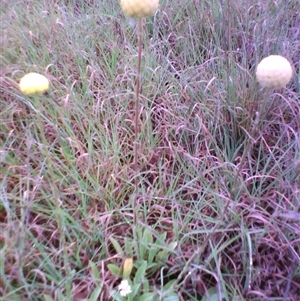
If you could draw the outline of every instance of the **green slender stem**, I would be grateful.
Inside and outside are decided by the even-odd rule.
[[[137,225],[138,217],[138,209],[137,211],[138,203],[138,175],[139,171],[138,164],[138,159],[139,137],[139,126],[138,128],[139,120],[139,98],[140,94],[141,74],[141,68],[142,46],[142,18],[139,18],[138,21],[138,60],[137,70],[136,87],[135,111],[135,132],[134,155],[134,159],[135,181],[135,187],[134,202],[133,206],[134,210],[134,224]]]

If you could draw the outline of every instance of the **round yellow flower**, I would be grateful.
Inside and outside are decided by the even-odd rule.
[[[291,65],[287,59],[279,55],[271,55],[261,60],[257,67],[256,74],[257,81],[261,84],[262,87],[279,89],[285,87],[290,81],[293,75],[293,70]]]
[[[37,73],[31,72],[22,77],[20,81],[19,87],[22,93],[26,94],[27,95],[31,95],[37,93],[41,93],[47,91],[49,88],[49,81],[46,77],[42,75]]]
[[[154,14],[157,9],[159,4],[159,0],[120,0],[121,7],[124,13],[130,17],[135,18],[140,18],[149,16],[154,15]]]

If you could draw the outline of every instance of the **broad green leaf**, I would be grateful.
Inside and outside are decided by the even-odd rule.
[[[157,239],[156,242],[159,242],[160,245],[165,245],[166,241],[166,239],[167,233],[165,232],[161,234],[160,234]]]
[[[134,298],[137,294],[138,295],[139,290],[141,286],[141,283],[138,283],[134,285],[133,284],[131,296]]]
[[[178,297],[177,293],[170,291],[172,292],[168,293],[165,297],[164,295],[163,301],[179,301],[179,295]]]
[[[112,237],[109,238],[114,247],[116,251],[119,255],[123,254],[123,250],[117,240]]]
[[[177,247],[178,243],[176,241],[174,242],[173,242],[168,245],[171,250],[173,250]]]
[[[167,248],[164,249],[157,254],[157,260],[159,260],[163,262],[165,262],[168,258],[170,256],[171,250],[174,250],[176,248],[177,244],[177,242],[173,242],[169,244]]]
[[[169,255],[169,250],[163,250],[159,252],[158,252],[156,257],[158,261],[165,262],[168,258],[170,254]]]
[[[146,259],[148,258],[144,258],[146,257],[146,253],[148,249],[147,246],[146,246],[144,241],[140,241],[139,244],[139,255],[141,259]]]
[[[149,292],[150,289],[149,282],[147,279],[144,279],[143,284],[143,292],[146,292],[144,293]]]
[[[119,267],[114,264],[108,264],[107,267],[112,274],[112,275],[117,276],[119,276],[120,275],[120,271]]]
[[[155,245],[152,245],[150,250],[148,252],[148,263],[152,263],[155,257],[159,250],[159,247]]]
[[[176,280],[172,280],[170,281],[164,285],[163,290],[165,291],[171,288],[174,283]]]
[[[143,236],[143,241],[148,244],[152,244],[153,242],[153,236],[149,229],[146,228],[144,231]]]
[[[95,288],[95,289],[88,300],[89,301],[97,301],[100,294],[102,290],[103,285],[102,287],[102,285]]]
[[[152,293],[145,293],[141,296],[138,299],[137,297],[137,301],[156,301],[157,299],[157,295],[155,293],[151,292]]]
[[[57,299],[58,301],[62,301],[66,300],[66,298],[61,291],[62,290],[58,290],[57,293]]]
[[[98,269],[95,264],[95,263],[90,260],[89,262],[89,266],[90,266],[92,273],[92,277],[93,275],[94,279],[100,279],[100,277]]]
[[[139,252],[140,258],[147,260],[146,255],[148,252],[149,248],[149,244],[152,244],[153,240],[153,237],[150,231],[146,228],[147,229],[144,229],[143,235],[141,239],[140,240],[140,245]]]
[[[153,263],[149,264],[148,262],[147,269],[150,270],[156,270],[161,267],[161,265],[157,263]]]
[[[168,232],[163,232],[160,236],[161,239],[165,241],[166,241],[167,233]]]
[[[133,246],[133,244],[136,242],[133,242],[127,239],[125,239],[125,254],[128,256],[133,257],[133,251],[136,249]]]
[[[112,291],[110,292],[111,296],[113,299],[113,300],[118,301],[124,301],[124,298],[118,293],[120,292],[118,292],[114,290],[115,291]]]
[[[145,273],[147,268],[147,262],[145,261],[141,261],[141,265],[139,267],[137,271],[134,279],[134,283],[142,282],[144,277],[145,277]]]

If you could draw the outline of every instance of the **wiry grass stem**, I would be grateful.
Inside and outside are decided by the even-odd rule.
[[[134,153],[134,159],[135,181],[134,180],[135,187],[135,191],[133,200],[134,216],[134,225],[137,225],[138,217],[138,177],[139,169],[138,164],[138,160],[139,138],[139,98],[140,94],[141,76],[141,68],[142,46],[142,18],[138,18],[138,27],[137,31],[138,39],[138,61],[137,70],[136,87],[135,110],[135,125],[134,123],[135,130]]]

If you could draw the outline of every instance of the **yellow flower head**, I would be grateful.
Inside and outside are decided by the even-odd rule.
[[[293,75],[293,70],[291,65],[287,59],[279,55],[270,55],[262,60],[257,66],[256,75],[257,80],[261,85],[262,87],[279,89],[285,87],[290,81]]]
[[[47,91],[49,88],[49,80],[44,76],[40,74],[32,72],[27,74],[21,78],[19,86],[21,92],[27,95],[31,95],[37,93],[41,93]]]
[[[133,259],[131,258],[126,258],[124,263],[123,270],[123,278],[128,278],[130,276],[133,266]]]
[[[159,4],[159,0],[120,0],[121,7],[124,13],[128,16],[134,18],[140,18],[150,16],[154,14],[157,9]]]

